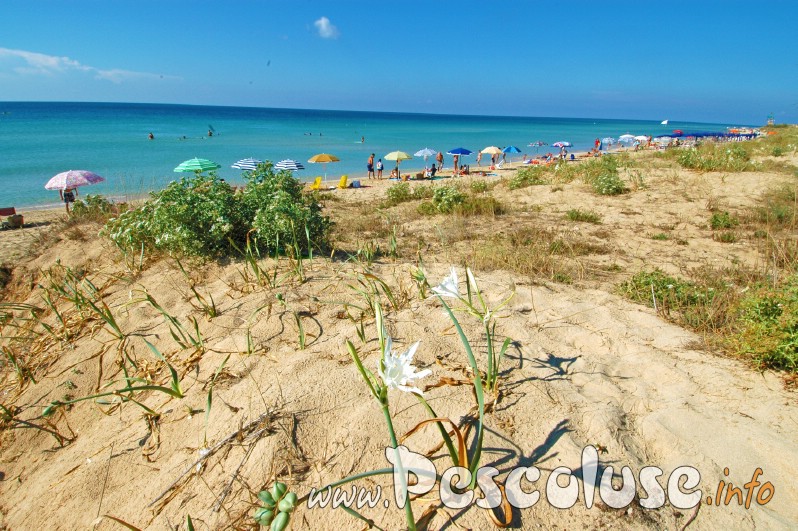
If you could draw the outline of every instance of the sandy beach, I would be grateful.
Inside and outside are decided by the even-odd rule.
[[[20,355],[36,380],[21,376],[5,359],[0,366],[0,403],[14,410],[14,418],[37,424],[59,435],[6,420],[0,435],[0,529],[121,529],[120,519],[133,529],[174,529],[190,515],[198,529],[251,529],[258,492],[279,479],[298,495],[356,473],[390,466],[384,452],[390,442],[379,403],[372,399],[346,348],[348,340],[360,350],[365,367],[375,372],[379,357],[376,328],[363,297],[377,277],[391,292],[376,288],[397,351],[421,341],[413,363],[432,372],[418,383],[438,415],[464,426],[477,404],[467,382],[473,377],[456,330],[435,297],[422,297],[412,275],[420,265],[434,287],[456,267],[463,291],[467,264],[492,306],[515,294],[497,314],[497,334],[513,339],[501,368],[499,393],[489,399],[482,465],[496,467],[503,481],[513,468],[537,466],[542,478],[522,486],[542,493],[534,507],[511,511],[511,526],[518,529],[790,529],[798,525],[795,449],[798,442],[798,402],[789,373],[757,369],[747,360],[734,358],[659,309],[624,298],[620,286],[641,270],[657,270],[684,279],[721,271],[769,268],[763,243],[746,224],[771,189],[795,182],[795,175],[778,171],[697,172],[656,157],[653,150],[636,153],[621,175],[628,190],[617,196],[600,195],[579,179],[510,189],[520,164],[483,174],[409,183],[411,189],[452,184],[493,197],[503,208],[499,215],[421,215],[416,200],[386,207],[387,190],[396,182],[360,178],[363,188],[334,189],[338,179],[329,179],[320,200],[334,223],[332,256],[312,256],[299,280],[286,259],[261,261],[274,280],[258,283],[243,260],[184,261],[185,272],[167,255],[125,260],[94,222],[67,222],[63,209],[25,212],[25,228],[0,231],[0,264],[12,270],[0,302],[44,306],[41,285],[64,277],[64,267],[91,281],[127,336],[125,351],[107,324],[98,318],[81,318],[81,311],[62,302],[63,319],[74,332],[65,340],[40,333]],[[139,397],[157,417],[130,402],[119,407],[81,401],[44,420],[39,414],[49,402],[94,394],[123,379],[122,367],[136,367],[132,376],[168,387],[169,371],[143,341],[154,344],[177,371],[185,398],[149,391]],[[618,490],[624,466],[639,480],[633,503],[614,509],[596,493],[593,508],[586,508],[582,458],[587,446],[597,448],[601,470],[612,465]],[[698,485],[683,491],[702,491],[700,504],[683,510],[670,499],[658,509],[643,509],[640,470],[658,466],[662,486],[679,466],[700,471]],[[412,508],[428,529],[494,529],[486,509],[443,507],[437,489],[414,500]],[[344,511],[299,506],[291,518],[292,529],[360,529],[365,525]],[[383,529],[403,529],[405,512],[395,506],[389,475],[357,481],[358,487],[382,488],[384,501],[362,512]],[[397,435],[407,434],[429,415],[412,395],[392,389],[388,397]],[[559,466],[575,471],[579,501],[565,510],[546,502],[547,481]],[[441,473],[448,465],[436,428],[429,424],[404,441],[412,451],[430,456]],[[759,470],[759,486],[747,508],[733,497],[716,505],[720,481],[742,487]],[[734,241],[724,241],[708,224],[712,212],[730,212],[742,221]],[[175,324],[142,298],[146,292],[192,334],[202,335],[201,345],[179,345]],[[462,314],[462,324],[480,357],[486,351],[480,323]],[[36,314],[53,328],[60,322],[50,309]],[[568,219],[573,211],[596,213],[593,222]],[[780,165],[798,166],[796,151],[777,158]],[[195,293],[217,307],[212,317]],[[776,492],[767,499],[766,481]]]

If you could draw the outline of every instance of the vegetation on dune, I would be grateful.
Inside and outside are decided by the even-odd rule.
[[[759,367],[779,370],[798,371],[798,275],[792,275],[775,285],[767,279],[752,275],[744,286],[728,282],[729,272],[725,275],[706,271],[696,275],[696,280],[685,280],[656,270],[638,272],[620,286],[621,292],[629,298],[657,309],[662,315],[702,333],[716,346],[723,348],[733,355],[749,360]]]
[[[302,184],[291,176],[290,172],[275,172],[268,162],[245,174],[246,186],[240,190],[236,190],[214,174],[185,177],[171,184],[161,191],[152,193],[152,198],[142,205],[109,220],[104,231],[125,254],[138,253],[140,249],[147,248],[189,256],[214,257],[238,254],[239,250],[251,244],[258,252],[266,254],[283,252],[288,248],[306,253],[312,246],[327,247],[330,224],[329,219],[321,214],[321,207],[315,199],[302,193]]]

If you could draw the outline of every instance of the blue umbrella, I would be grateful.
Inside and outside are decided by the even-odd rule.
[[[275,164],[274,168],[277,170],[283,170],[294,171],[303,170],[304,166],[301,163],[291,159],[285,159]]]
[[[451,150],[446,153],[449,155],[459,155],[463,156],[467,155],[471,155],[473,152],[465,148],[459,147]]]
[[[507,146],[501,151],[504,153],[521,153],[520,149],[514,146]]]
[[[242,159],[238,161],[231,166],[232,168],[250,171],[254,171],[257,167],[257,165],[264,162],[258,159],[250,158],[246,159]]]

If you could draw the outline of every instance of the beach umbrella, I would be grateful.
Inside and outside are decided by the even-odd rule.
[[[383,157],[387,160],[391,160],[396,161],[396,165],[397,175],[399,174],[398,167],[399,169],[399,164],[401,160],[408,160],[413,158],[412,156],[404,152],[400,151],[394,151],[387,154]]]
[[[414,153],[414,156],[419,157],[423,157],[425,162],[425,169],[426,169],[428,157],[433,156],[437,154],[437,151],[426,147]]]
[[[503,149],[502,148],[502,153],[506,155],[507,154],[516,154],[521,152],[521,151],[518,147],[514,146],[510,145],[512,146],[508,146]]]
[[[487,154],[491,155],[491,164],[493,164],[494,156],[502,153],[501,149],[495,146],[489,146],[480,151],[481,154]]]
[[[616,143],[617,143],[616,139],[612,137],[606,137],[602,139],[601,140],[601,141],[603,144],[612,145]]]
[[[207,159],[193,158],[183,162],[174,169],[174,172],[204,172],[202,171],[217,169],[221,167],[220,165]]]
[[[465,148],[459,147],[451,150],[446,153],[449,155],[458,155],[462,156],[471,155],[473,152]]]
[[[648,137],[644,135],[637,135],[639,136],[635,136],[634,139],[639,141],[642,142],[648,142]]]
[[[237,169],[252,171],[256,169],[258,165],[263,163],[263,161],[258,159],[250,158],[246,158],[238,161],[231,166],[232,168]]]
[[[339,158],[331,154],[324,153],[320,153],[313,156],[307,162],[314,163],[320,163],[324,164],[325,180],[327,175],[326,172],[326,167],[327,163],[340,161]]]
[[[550,144],[554,147],[562,148],[565,147],[570,147],[573,145],[569,142],[565,141],[560,141]]]
[[[290,159],[282,160],[275,164],[274,168],[277,170],[281,170],[296,171],[305,169],[303,165],[295,160]]]
[[[92,172],[85,170],[70,170],[56,175],[49,180],[45,186],[45,189],[52,190],[63,190],[99,183],[105,181],[104,178]]]
[[[631,143],[635,138],[633,135],[629,134],[625,134],[618,137],[618,142],[621,143]]]

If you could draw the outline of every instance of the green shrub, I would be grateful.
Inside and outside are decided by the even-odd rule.
[[[483,180],[475,180],[471,182],[470,187],[471,191],[475,193],[482,193],[487,192],[489,188],[487,182]]]
[[[86,196],[85,201],[80,199],[75,201],[72,206],[72,214],[74,218],[94,220],[97,221],[103,220],[115,212],[118,207],[109,201],[103,195],[90,195]]]
[[[739,355],[750,357],[763,367],[793,371],[798,371],[798,277],[790,276],[778,287],[763,287],[749,294],[740,304],[740,316],[736,347]]]
[[[434,194],[434,186],[423,186],[419,185],[412,188],[412,199],[421,199],[432,198]]]
[[[410,184],[406,182],[400,182],[390,187],[387,191],[387,199],[384,206],[393,206],[413,200],[429,198],[433,197],[433,186],[415,186],[411,188]]]
[[[678,163],[685,168],[701,171],[747,171],[754,168],[750,160],[749,146],[744,146],[738,143],[732,145],[724,144],[705,143],[694,148],[673,150],[674,155]]]
[[[215,174],[184,177],[168,186],[162,191],[152,193],[152,198],[139,208],[127,212],[107,222],[104,232],[125,252],[137,252],[141,245],[172,253],[196,256],[215,257],[234,254],[246,247],[248,238],[258,251],[266,253],[283,252],[288,245],[305,253],[310,245],[323,247],[327,245],[330,226],[329,219],[321,215],[321,206],[313,198],[302,194],[302,184],[288,172],[274,172],[270,162],[259,166],[257,170],[243,174],[248,184],[238,194],[224,181],[217,178]]]
[[[598,213],[591,211],[583,211],[579,209],[570,209],[566,214],[567,219],[571,221],[580,222],[586,222],[596,224],[601,224],[601,217]]]
[[[419,214],[426,215],[435,215],[439,213],[438,209],[435,206],[431,201],[424,201],[418,205],[417,210]]]
[[[715,330],[727,325],[732,316],[728,304],[728,287],[716,277],[708,277],[701,283],[695,283],[667,275],[659,269],[649,272],[641,271],[620,286],[621,292],[630,299],[654,307],[653,297],[656,298],[658,310],[669,316],[672,311],[678,312],[679,321],[700,331]]]
[[[785,150],[783,147],[779,146],[774,146],[771,151],[771,155],[775,157],[780,157],[785,155]]]
[[[719,242],[726,243],[733,243],[737,241],[737,236],[735,232],[731,231],[724,231],[722,232],[716,233],[713,237],[714,240]]]
[[[467,196],[464,201],[453,208],[452,212],[466,216],[478,216],[482,215],[491,216],[501,215],[507,212],[503,204],[491,195]]]
[[[730,216],[729,212],[716,212],[711,215],[710,221],[710,225],[713,230],[724,229],[730,229],[738,225],[739,221],[734,217]]]
[[[620,177],[616,174],[605,174],[600,176],[593,181],[593,188],[595,192],[601,195],[618,195],[624,193],[626,189]]]
[[[657,234],[650,235],[651,239],[663,241],[670,239],[668,235],[664,233],[659,233]]]
[[[391,206],[412,200],[412,195],[409,183],[402,182],[392,185],[387,191],[387,205]]]
[[[466,197],[457,187],[450,185],[435,187],[432,198],[432,202],[438,211],[442,213],[449,213],[453,211],[456,206],[461,204],[465,201]]]
[[[774,188],[765,193],[763,199],[763,206],[756,208],[755,212],[759,220],[764,223],[780,226],[790,226],[795,223],[797,214],[796,207],[798,203],[798,188],[794,185],[785,185],[780,187]]]
[[[525,167],[518,170],[517,174],[511,178],[508,184],[508,189],[517,189],[530,186],[547,184],[547,181],[544,177],[544,169],[541,167]]]

